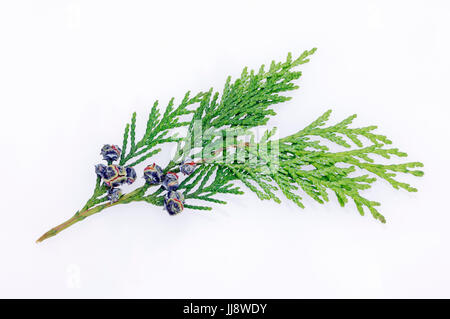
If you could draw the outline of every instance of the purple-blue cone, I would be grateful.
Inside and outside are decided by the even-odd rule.
[[[112,188],[117,187],[125,183],[129,184],[133,183],[136,177],[135,169],[129,167],[125,168],[117,165],[112,164],[107,166],[102,164],[97,164],[95,167],[96,174],[100,176],[103,180],[106,185]]]
[[[148,165],[144,170],[144,173],[143,177],[148,184],[152,185],[156,185],[162,183],[163,171],[160,166],[159,166],[154,163],[152,165]]]
[[[173,191],[177,190],[179,186],[178,181],[178,176],[176,173],[172,172],[169,172],[165,175],[164,176],[162,181],[162,185],[164,188],[165,189],[169,191]]]
[[[104,160],[108,161],[108,163],[116,161],[119,157],[121,153],[121,149],[116,145],[113,145],[105,144],[102,148],[100,153],[103,157]]]
[[[104,179],[107,173],[107,166],[103,164],[98,164],[96,165],[95,166],[95,173],[100,176],[100,177]]]
[[[118,188],[112,188],[108,190],[107,197],[110,201],[112,203],[114,203],[118,201],[121,195],[121,190]]]
[[[195,170],[196,166],[196,164],[193,160],[188,158],[189,159],[185,159],[180,166],[180,170],[183,174],[188,175],[192,174]]]
[[[129,184],[131,184],[136,180],[137,174],[136,176],[136,171],[131,167],[125,167],[126,171],[127,181],[125,181]]]
[[[180,213],[184,208],[184,197],[180,192],[176,191],[168,191],[166,195],[164,197],[164,207],[170,215],[174,215]]]

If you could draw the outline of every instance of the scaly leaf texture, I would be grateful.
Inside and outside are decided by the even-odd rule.
[[[294,68],[307,62],[316,49],[304,52],[295,60],[290,53],[284,62],[272,62],[268,70],[262,65],[257,72],[244,68],[239,78],[233,81],[228,77],[221,94],[212,90],[192,97],[187,93],[177,108],[172,98],[161,117],[156,101],[150,112],[144,136],[135,142],[136,116],[135,112],[124,130],[123,151],[120,164],[133,166],[146,160],[160,151],[156,146],[163,143],[178,142],[178,148],[174,158],[164,170],[177,170],[176,166],[183,158],[190,157],[198,162],[199,166],[193,174],[181,181],[179,190],[183,192],[186,202],[185,207],[198,210],[211,210],[210,203],[225,204],[220,194],[244,194],[235,182],[239,182],[263,200],[273,200],[280,204],[280,193],[303,209],[303,195],[307,195],[320,203],[329,202],[329,193],[334,193],[341,206],[352,200],[360,214],[364,215],[366,209],[378,220],[385,223],[385,217],[375,208],[381,204],[361,196],[361,191],[370,188],[375,179],[383,179],[395,188],[412,192],[417,190],[408,184],[397,180],[398,172],[422,176],[423,172],[414,168],[424,166],[418,162],[395,164],[378,164],[372,157],[380,156],[389,159],[393,156],[406,158],[406,154],[395,148],[385,147],[392,143],[387,137],[374,133],[376,126],[349,128],[356,115],[351,116],[334,125],[326,126],[332,110],[326,112],[308,126],[294,134],[274,141],[275,128],[267,131],[256,144],[251,128],[265,125],[271,116],[276,114],[271,106],[291,99],[283,93],[299,88],[294,82],[302,75]],[[155,205],[163,205],[163,191],[160,187],[150,195],[145,195],[145,191],[137,193],[131,200],[143,200]],[[175,134],[169,135],[172,128],[187,126],[186,138],[178,138]],[[331,152],[324,141],[350,150]],[[191,122],[180,122],[179,117],[192,113]],[[186,107],[197,103],[197,107],[191,110]],[[200,124],[200,132],[196,132],[196,122]],[[205,204],[197,205],[191,201],[199,201]],[[227,139],[227,134],[234,138]]]
[[[374,133],[376,126],[357,128],[349,128],[356,115],[351,116],[336,124],[325,127],[332,110],[326,112],[316,120],[295,134],[275,141],[271,140],[275,130],[267,131],[257,144],[239,141],[239,137],[254,137],[245,129],[266,124],[270,116],[276,114],[269,106],[291,99],[281,93],[298,88],[292,81],[299,78],[301,73],[292,69],[308,61],[307,57],[314,53],[315,49],[305,52],[293,61],[290,53],[284,63],[272,63],[270,69],[266,72],[263,65],[258,72],[243,70],[241,77],[233,82],[228,78],[221,96],[211,90],[205,94],[195,113],[186,138],[179,142],[177,160],[189,156],[201,162],[202,167],[182,185],[187,199],[194,199],[207,202],[222,203],[222,201],[211,196],[216,195],[226,187],[241,195],[241,190],[233,185],[232,181],[239,181],[261,199],[280,202],[279,191],[300,207],[304,207],[300,191],[322,204],[329,201],[329,192],[334,193],[341,206],[345,205],[349,200],[353,201],[360,214],[364,216],[364,207],[377,219],[384,223],[386,218],[377,210],[378,202],[367,199],[361,195],[361,191],[368,189],[377,178],[385,180],[396,189],[402,188],[412,193],[417,189],[396,179],[399,172],[421,177],[424,172],[414,169],[424,165],[418,162],[413,162],[398,164],[377,164],[372,157],[380,156],[389,159],[393,156],[398,157],[407,157],[406,153],[386,146],[392,143],[386,136]],[[241,153],[246,161],[229,161],[230,148],[234,150],[234,154]],[[324,141],[350,150],[339,152],[331,152]],[[233,134],[236,138],[232,141],[224,140],[225,132],[230,135],[230,129],[242,130]],[[275,160],[259,149],[272,150],[276,145],[277,151]],[[201,121],[201,134],[194,134],[195,128],[194,121]],[[189,153],[184,152],[188,143]],[[196,206],[201,208],[210,206]]]
[[[375,133],[376,126],[350,128],[355,114],[334,125],[326,126],[332,111],[326,112],[308,126],[294,134],[280,139],[274,139],[275,129],[269,130],[256,142],[252,129],[267,124],[270,117],[276,114],[272,107],[277,104],[291,99],[285,94],[299,87],[294,83],[302,74],[294,68],[307,62],[316,49],[304,52],[294,60],[290,53],[284,62],[272,62],[267,71],[264,65],[257,71],[244,69],[239,78],[233,81],[228,77],[221,95],[211,89],[191,97],[189,91],[176,107],[173,97],[161,115],[157,100],[150,111],[143,136],[137,140],[136,133],[136,112],[132,115],[130,123],[126,124],[123,136],[122,150],[119,165],[134,166],[147,160],[161,151],[160,145],[173,142],[177,144],[177,152],[163,171],[179,171],[180,161],[189,156],[197,162],[197,170],[180,182],[179,189],[185,196],[185,208],[196,210],[211,210],[211,204],[226,204],[222,198],[225,194],[244,194],[236,183],[240,183],[263,200],[273,200],[279,203],[281,194],[299,206],[304,207],[303,198],[305,194],[321,204],[329,201],[329,194],[334,194],[342,207],[352,200],[361,216],[368,210],[373,217],[384,223],[386,218],[377,210],[379,203],[363,197],[360,193],[369,188],[378,179],[384,180],[396,189],[403,189],[410,192],[418,191],[413,187],[397,179],[399,173],[423,176],[423,171],[416,169],[424,165],[419,162],[388,164],[378,163],[376,158],[407,157],[406,153],[390,147],[391,141],[383,135]],[[135,201],[144,201],[155,206],[163,206],[165,190],[161,187],[151,192],[152,185],[145,184],[131,192],[123,195],[113,204],[106,196],[108,189],[97,175],[95,190],[83,208],[67,221],[53,228],[38,239],[38,243],[51,237],[77,222],[106,208]],[[186,137],[180,138],[172,130],[186,127]],[[338,152],[328,149],[330,144],[344,149]]]
[[[157,145],[173,142],[177,142],[181,139],[175,134],[169,135],[171,130],[177,128],[190,125],[190,121],[180,121],[181,117],[188,114],[192,114],[196,111],[187,108],[199,102],[204,94],[200,93],[190,98],[190,92],[187,92],[181,102],[176,108],[174,105],[174,97],[170,100],[162,116],[158,107],[158,100],[153,104],[147,120],[145,133],[140,140],[136,142],[136,113],[132,113],[131,124],[126,125],[123,137],[122,149],[122,153],[119,165],[134,166],[150,158],[160,152],[161,148],[156,148]]]
[[[262,200],[271,199],[279,203],[278,190],[300,207],[304,207],[300,191],[322,204],[329,201],[329,192],[333,192],[342,207],[350,200],[353,201],[360,214],[364,216],[364,207],[378,220],[385,223],[385,217],[375,208],[381,204],[361,196],[361,191],[370,188],[372,183],[379,179],[383,179],[396,189],[403,189],[409,192],[416,192],[415,188],[406,183],[397,180],[397,173],[411,174],[415,176],[423,176],[423,171],[415,169],[424,165],[419,162],[412,162],[397,164],[377,164],[371,156],[379,156],[389,159],[393,156],[400,157],[407,157],[406,153],[400,151],[396,148],[390,148],[391,141],[384,136],[373,133],[377,126],[371,126],[360,128],[349,128],[356,115],[351,116],[339,123],[328,127],[324,127],[332,111],[328,111],[302,130],[290,136],[277,140],[269,140],[274,131],[267,131],[256,146],[244,145],[241,149],[246,152],[247,161],[241,162],[236,161],[232,162],[216,163],[226,174],[228,182],[239,180]],[[352,148],[351,142],[357,147],[348,151],[336,152],[331,152],[324,142],[325,140],[346,148]],[[271,150],[276,145],[277,149],[276,158],[263,153],[258,152],[258,148]],[[253,156],[257,157],[257,161],[248,160]],[[363,141],[372,144],[365,147]],[[192,184],[198,184],[195,180]]]

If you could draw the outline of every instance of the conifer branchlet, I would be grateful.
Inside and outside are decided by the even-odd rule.
[[[244,189],[251,191],[262,200],[273,200],[279,203],[282,195],[304,209],[303,196],[307,195],[322,204],[330,200],[333,193],[342,207],[351,201],[362,216],[368,212],[379,221],[386,222],[385,218],[377,209],[380,203],[365,198],[361,193],[379,179],[387,181],[392,187],[410,192],[418,191],[413,187],[397,179],[399,172],[421,177],[424,173],[416,168],[424,166],[419,162],[410,162],[398,164],[383,164],[375,162],[377,158],[406,157],[406,153],[390,147],[391,142],[386,136],[376,133],[376,126],[354,128],[350,126],[356,115],[351,116],[336,124],[327,125],[331,114],[331,109],[297,133],[279,139],[275,138],[275,128],[267,131],[258,139],[253,129],[266,125],[271,116],[275,116],[274,105],[292,99],[285,93],[299,88],[294,82],[302,76],[296,67],[308,62],[315,49],[304,52],[294,60],[290,53],[284,62],[272,62],[268,68],[261,66],[258,71],[244,69],[240,77],[233,81],[229,76],[221,93],[211,90],[193,95],[188,91],[179,103],[172,97],[162,114],[156,100],[149,112],[145,133],[140,139],[136,139],[136,112],[132,115],[130,123],[125,126],[121,150],[116,144],[102,149],[105,158],[119,161],[116,166],[108,162],[111,168],[123,173],[123,181],[134,182],[135,175],[133,167],[141,163],[151,164],[151,157],[162,151],[163,146],[169,143],[175,143],[177,147],[174,157],[166,166],[148,165],[145,172],[147,182],[133,191],[125,194],[115,188],[111,189],[104,182],[105,177],[97,176],[94,192],[83,208],[67,221],[53,228],[36,241],[43,241],[89,216],[115,205],[141,201],[158,206],[173,207],[176,214],[184,209],[193,210],[211,210],[214,204],[226,204],[220,194],[243,194]],[[181,171],[185,179],[164,181],[165,176],[176,176]],[[330,144],[341,147],[340,151],[330,151]],[[177,135],[174,130],[184,128],[184,136]],[[109,169],[103,165],[102,169]]]

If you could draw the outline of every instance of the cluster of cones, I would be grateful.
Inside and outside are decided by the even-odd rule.
[[[180,213],[184,208],[184,198],[183,194],[178,191],[179,184],[178,179],[178,175],[174,172],[169,171],[165,175],[161,167],[153,163],[152,165],[148,165],[144,170],[144,178],[148,184],[153,185],[161,185],[167,192],[164,196],[164,207],[170,215],[174,215]],[[192,160],[188,159],[180,164],[179,168],[181,173],[188,175],[192,174],[194,172],[196,164]]]
[[[131,184],[136,180],[136,173],[133,167],[123,167],[112,163],[121,156],[121,149],[116,145],[111,145],[107,144],[102,147],[101,152],[103,159],[107,161],[108,165],[98,164],[95,167],[96,174],[102,178],[105,185],[109,187],[107,196],[112,204],[118,201],[122,193],[119,187],[124,183]],[[164,173],[161,167],[154,163],[144,168],[144,178],[147,184],[152,185],[161,185],[167,192],[164,196],[164,209],[171,215],[179,214],[184,208],[184,195],[178,191],[179,184],[178,179],[178,175],[174,172],[170,172]],[[185,159],[179,166],[179,171],[185,175],[190,175],[195,171],[196,163],[190,159]]]

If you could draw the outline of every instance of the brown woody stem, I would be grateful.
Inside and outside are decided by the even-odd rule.
[[[92,207],[88,209],[85,209],[80,212],[75,213],[71,218],[59,225],[54,227],[41,236],[36,242],[37,243],[41,242],[47,239],[56,235],[65,229],[82,220],[88,217],[101,211],[106,208],[114,206],[119,204],[123,204],[128,203],[133,200],[132,196],[134,196],[140,192],[144,191],[149,187],[145,185],[130,193],[123,195],[117,202],[113,203],[107,203]]]

